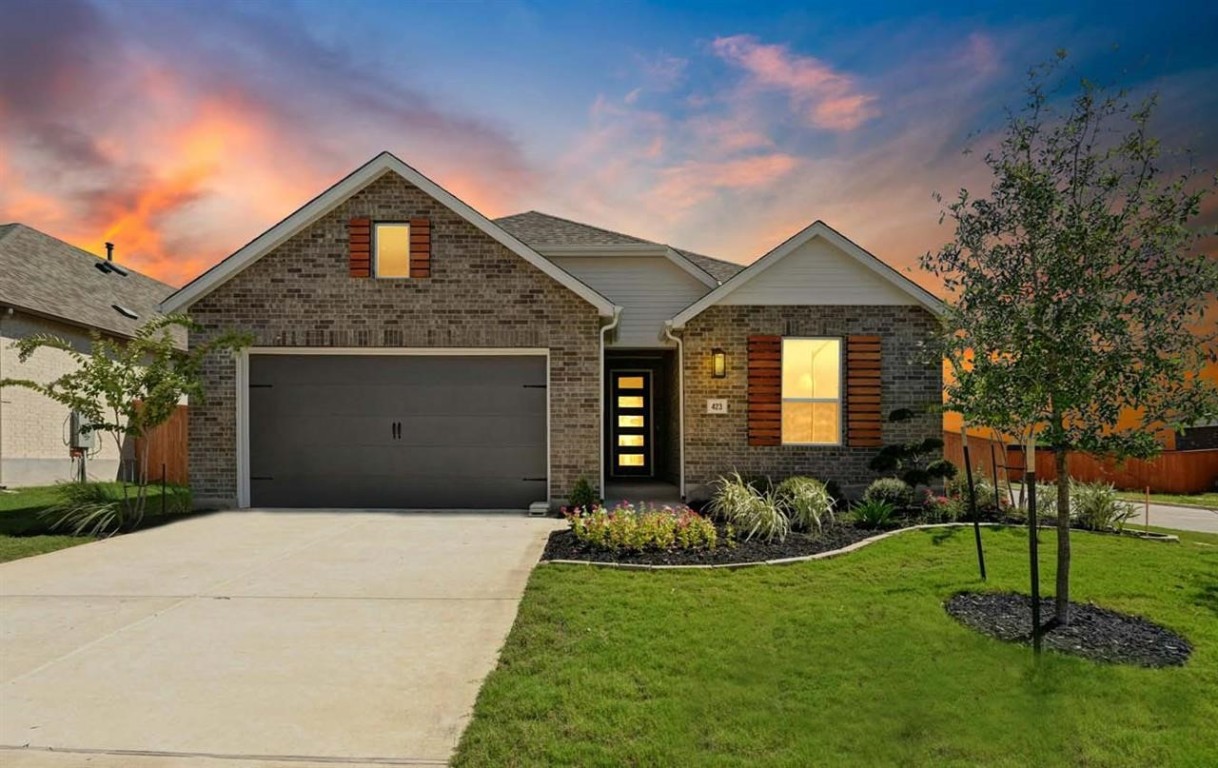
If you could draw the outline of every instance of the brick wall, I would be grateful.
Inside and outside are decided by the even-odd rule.
[[[747,336],[757,333],[791,336],[845,336],[853,334],[882,335],[882,413],[885,419],[894,408],[920,409],[927,404],[941,402],[942,374],[940,361],[926,357],[922,345],[936,329],[935,317],[919,306],[713,306],[691,321],[685,329],[685,453],[687,490],[698,496],[699,487],[734,469],[746,475],[768,475],[778,480],[793,474],[806,474],[825,480],[836,480],[849,492],[859,492],[875,475],[866,467],[877,448],[798,446],[747,446]],[[884,442],[904,442],[942,436],[941,416],[924,413],[907,422],[883,424]],[[721,346],[728,356],[727,378],[711,379],[711,349]],[[707,398],[727,398],[728,414],[706,414]]]
[[[563,498],[581,474],[595,483],[599,475],[599,319],[595,308],[395,174],[385,175],[195,304],[189,312],[205,329],[191,338],[192,345],[225,329],[240,329],[256,334],[255,346],[364,347],[529,347],[550,349],[551,489],[554,498]],[[237,502],[235,361],[219,354],[205,366],[206,403],[191,403],[190,434],[191,484],[201,504],[229,506]],[[431,220],[431,278],[416,280],[379,280],[348,276],[347,220],[359,216],[398,221],[425,217]]]
[[[15,387],[0,388],[0,483],[11,487],[50,484],[74,479],[69,451],[65,443],[68,408],[31,390]],[[16,312],[12,316],[0,315],[0,378],[27,379],[47,383],[77,369],[68,352],[46,348],[38,350],[24,363],[20,362],[13,341],[36,334],[51,334],[66,340],[78,351],[88,353],[91,348],[90,336],[85,329],[43,318]],[[96,451],[88,459],[89,476],[99,480],[115,480],[119,470],[119,450],[111,434],[98,432],[95,436]]]

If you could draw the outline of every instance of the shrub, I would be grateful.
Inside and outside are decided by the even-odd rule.
[[[767,541],[784,541],[790,530],[790,522],[775,492],[756,488],[737,473],[718,479],[716,493],[709,507],[713,514],[742,533],[745,541],[757,537]]]
[[[104,483],[64,483],[55,488],[59,499],[55,504],[42,511],[39,515],[47,520],[50,529],[76,536],[109,536],[136,527],[143,518],[142,507],[111,495]]]
[[[789,518],[792,529],[808,532],[820,531],[825,521],[832,522],[835,502],[824,483],[809,477],[794,476],[788,478],[777,486],[776,493]]]
[[[584,511],[588,511],[601,502],[586,477],[581,476],[575,484],[570,494],[569,499],[570,507]]]
[[[975,477],[974,481],[977,509],[982,517],[993,517],[1001,510],[1008,506],[1005,494],[998,492],[988,479],[981,477]],[[961,510],[961,515],[967,514],[969,501],[967,479],[961,474],[949,481],[946,486],[947,496],[959,503]]]
[[[859,527],[868,528],[879,528],[888,524],[894,516],[896,508],[889,502],[877,499],[863,501],[855,506],[853,510],[854,521]]]
[[[966,504],[961,499],[937,494],[927,491],[921,501],[921,518],[928,523],[941,523],[954,522],[966,512]]]
[[[914,499],[914,490],[909,484],[899,478],[881,478],[872,482],[864,493],[863,499],[868,502],[875,501],[885,502],[894,508],[902,508],[911,506]]]
[[[609,510],[596,504],[589,510],[570,508],[564,510],[572,532],[578,541],[595,548],[613,551],[639,552],[652,549],[714,549],[718,543],[718,534],[713,524],[688,508],[675,509],[671,507],[650,508],[645,505],[637,508],[628,503],[622,503]]]
[[[1078,527],[1092,531],[1122,530],[1128,520],[1136,516],[1136,508],[1131,504],[1117,498],[1113,485],[1098,482],[1092,483],[1071,483],[1071,511]]]

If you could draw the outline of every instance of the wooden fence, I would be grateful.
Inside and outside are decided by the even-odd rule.
[[[1149,487],[1152,492],[1184,494],[1212,491],[1218,482],[1218,449],[1185,451],[1166,451],[1151,460],[1128,459],[1122,462],[1109,458],[1074,452],[1067,457],[1067,472],[1072,479],[1084,482],[1104,481],[1122,490],[1143,490]],[[1024,465],[1023,450],[1018,446],[1008,446],[998,441],[969,436],[969,445],[974,471],[988,478],[993,476],[991,455],[996,455],[998,463],[1011,467],[1010,478],[1019,481]],[[1036,468],[1038,479],[1051,482],[1056,480],[1055,456],[1052,451],[1037,449]],[[963,469],[962,441],[959,433],[944,432],[944,457]]]
[[[175,413],[168,421],[154,429],[147,438],[149,452],[147,474],[150,482],[157,482],[161,480],[163,466],[166,483],[185,485],[189,483],[187,452],[188,406],[179,404]],[[137,441],[135,456],[143,456],[141,441]]]

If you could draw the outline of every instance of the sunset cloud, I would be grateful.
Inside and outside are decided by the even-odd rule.
[[[713,51],[724,60],[743,69],[750,75],[742,87],[752,90],[776,90],[787,94],[793,109],[802,113],[811,126],[836,131],[850,131],[880,114],[875,95],[862,91],[854,78],[836,70],[816,58],[794,54],[784,45],[762,43],[750,34],[716,38],[712,45]]]

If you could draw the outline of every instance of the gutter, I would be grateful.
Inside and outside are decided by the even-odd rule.
[[[678,404],[679,416],[678,423],[679,475],[679,490],[680,498],[684,501],[686,497],[685,479],[684,425],[685,419],[684,415],[685,405],[683,343],[681,338],[673,334],[673,325],[671,320],[665,322],[664,336],[677,344],[678,384]]]
[[[603,326],[600,331],[600,346],[598,376],[599,383],[597,396],[600,414],[599,423],[599,443],[598,447],[599,465],[599,494],[603,500],[605,496],[605,402],[605,341],[609,332],[614,330],[619,326],[622,308],[615,305],[611,322]]]

